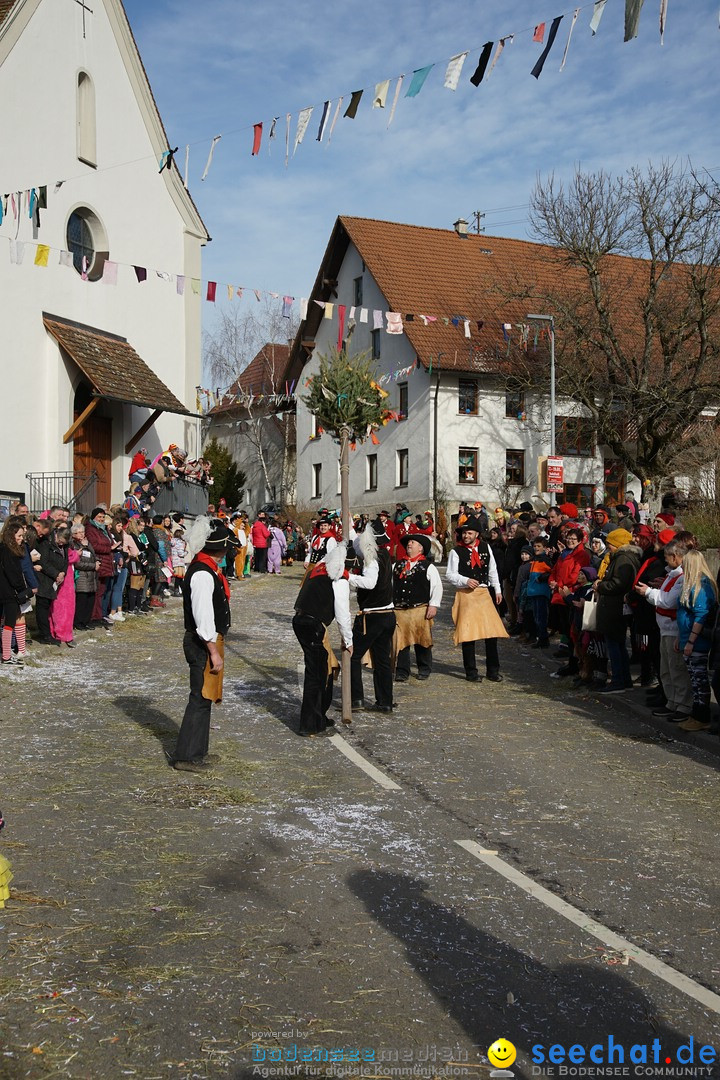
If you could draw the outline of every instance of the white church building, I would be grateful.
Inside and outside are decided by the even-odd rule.
[[[201,360],[201,248],[210,238],[176,167],[159,169],[170,146],[121,0],[0,0],[0,97],[4,103],[0,169],[0,294],[4,300],[0,337],[3,397],[0,431],[0,499],[19,495],[68,503],[96,472],[94,499],[109,502],[122,500],[130,457],[143,445],[152,456],[174,442],[194,457],[200,451],[196,396]]]

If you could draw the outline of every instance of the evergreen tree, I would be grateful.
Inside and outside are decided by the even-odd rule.
[[[212,463],[212,474],[214,481],[211,500],[217,505],[220,498],[224,497],[229,507],[236,507],[240,501],[240,493],[246,483],[246,475],[237,465],[232,456],[231,452],[224,447],[213,437],[206,445],[203,451],[203,457]]]

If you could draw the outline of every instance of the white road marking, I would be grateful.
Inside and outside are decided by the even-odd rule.
[[[401,787],[369,762],[338,734],[334,734],[329,741],[346,757],[381,786],[388,790],[401,790]]]
[[[716,1013],[720,1013],[720,997],[606,927],[534,881],[496,855],[489,853],[473,840],[458,840],[456,843],[490,868],[539,901],[612,949],[627,953],[633,961],[657,977]]]

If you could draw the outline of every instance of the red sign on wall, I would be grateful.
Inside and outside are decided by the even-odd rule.
[[[547,491],[550,493],[561,493],[564,489],[564,480],[563,457],[547,457]]]

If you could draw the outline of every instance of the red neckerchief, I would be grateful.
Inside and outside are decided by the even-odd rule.
[[[653,554],[644,561],[640,567],[633,583],[633,585],[637,585],[639,583],[641,575],[643,574],[645,570],[657,557],[653,551]]]
[[[209,568],[221,581],[227,600],[230,601],[231,596],[229,583],[213,557],[201,551],[193,558],[192,563],[201,563]]]
[[[411,571],[414,563],[417,563],[425,559],[424,553],[412,558],[407,558],[399,565],[398,576],[399,579],[404,579],[407,574]]]
[[[661,592],[669,592],[675,583],[678,577],[683,576],[684,571],[681,566],[680,573],[674,577],[670,575],[667,576],[661,587]]]
[[[320,576],[327,576],[326,562],[322,561],[311,566],[309,577],[314,578]],[[349,579],[349,573],[346,568],[340,576],[345,579]]]
[[[480,568],[483,566],[483,562],[478,553],[478,542],[477,540],[471,545],[466,544],[465,546],[469,548],[470,552],[470,564],[471,568]]]

